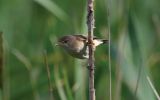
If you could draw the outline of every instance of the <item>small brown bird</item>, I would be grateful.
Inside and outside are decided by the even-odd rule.
[[[61,47],[66,51],[72,56],[76,58],[82,59],[86,59],[89,58],[88,43],[88,38],[86,36],[80,35],[67,35],[65,36],[64,36],[58,39],[58,43],[56,45],[60,46]],[[108,42],[109,41],[105,39],[101,39],[94,37],[93,40],[93,45],[94,51],[95,49],[98,45],[103,44]]]

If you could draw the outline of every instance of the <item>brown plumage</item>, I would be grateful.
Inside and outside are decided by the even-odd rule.
[[[58,45],[66,50],[71,56],[81,59],[87,59],[89,57],[88,52],[88,47],[87,43],[88,45],[88,40],[86,36],[80,35],[68,35],[64,36],[58,39]],[[103,44],[108,42],[108,40],[104,39],[100,39],[96,37],[94,37],[93,40],[94,47],[95,49],[98,45]]]

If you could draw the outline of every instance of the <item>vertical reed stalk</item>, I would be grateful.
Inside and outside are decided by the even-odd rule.
[[[3,87],[3,45],[2,34],[4,33],[0,32],[0,89],[4,88]]]
[[[88,13],[87,18],[88,34],[88,42],[89,46],[88,44],[89,50],[89,58],[88,62],[89,68],[89,100],[95,100],[95,96],[94,81],[94,71],[95,73],[94,68],[94,57],[93,42],[93,38],[94,24],[94,11],[93,6],[94,8],[93,4],[94,0],[88,0],[87,9]]]
[[[53,97],[53,89],[51,79],[50,73],[50,69],[48,64],[47,53],[45,50],[43,54],[44,58],[44,61],[47,73],[48,80],[49,92],[49,97],[50,99],[48,100],[54,100]]]

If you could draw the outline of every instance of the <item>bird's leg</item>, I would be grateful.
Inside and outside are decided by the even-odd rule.
[[[87,46],[91,45],[95,45],[93,41],[85,43],[87,44]]]
[[[89,42],[86,43],[88,47],[91,45],[92,45],[94,52],[96,48],[95,46],[95,42],[94,44],[93,40],[90,44]]]

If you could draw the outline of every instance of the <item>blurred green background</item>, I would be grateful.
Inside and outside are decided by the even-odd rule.
[[[78,60],[71,57],[62,50],[54,45],[58,37],[69,34],[87,34],[86,15],[86,0],[0,0],[0,31],[3,32],[3,42],[0,43],[4,48],[2,58],[2,52],[0,55],[3,60],[4,64],[3,70],[0,74],[1,78],[3,76],[2,80],[0,81],[3,85],[0,90],[0,100],[49,100],[48,83],[46,68],[44,62],[43,53],[45,49],[47,52],[48,63],[51,71],[51,78],[53,89],[53,100],[88,100],[88,71],[86,67],[87,65],[86,61],[82,60]],[[112,78],[112,94],[113,100],[157,100],[152,90],[147,81],[146,76],[150,77],[158,93],[160,93],[160,76],[159,72],[160,68],[160,13],[160,0],[111,0],[110,10],[111,20],[110,18],[111,26],[111,44]],[[95,53],[95,64],[96,66],[95,77],[96,100],[109,100],[109,81],[108,58],[108,45],[104,45],[99,47],[98,47]],[[95,29],[94,34],[99,37],[108,38],[107,13],[107,0],[95,0]],[[135,97],[135,95],[137,80],[139,79],[137,93]]]

